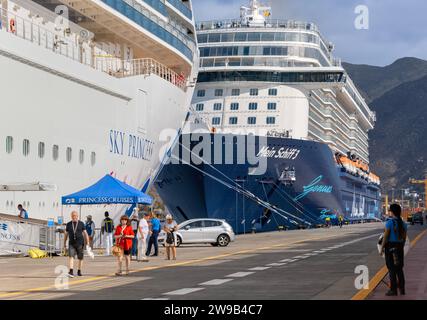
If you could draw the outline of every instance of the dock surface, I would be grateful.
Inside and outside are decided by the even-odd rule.
[[[354,269],[359,266],[366,266],[371,279],[384,265],[384,259],[379,256],[377,249],[377,240],[383,229],[383,223],[369,223],[344,226],[343,228],[318,229],[251,234],[238,236],[235,242],[224,248],[207,245],[183,245],[177,249],[177,260],[171,261],[165,260],[165,249],[160,245],[160,257],[151,257],[149,262],[132,262],[129,276],[115,277],[116,266],[115,257],[96,256],[94,260],[85,257],[82,277],[78,277],[68,280],[68,288],[61,287],[61,278],[56,272],[67,270],[67,257],[59,257],[41,259],[19,258],[8,258],[0,259],[1,276],[0,287],[0,299],[54,299],[95,300],[99,299],[148,300],[158,299],[183,300],[210,299],[232,300],[325,299],[331,300],[352,299],[360,290],[355,285],[357,274]],[[418,244],[423,244],[423,249],[419,253],[416,245],[412,250],[412,257],[408,255],[408,268],[411,268],[411,259],[415,259],[420,254],[425,254],[427,237],[422,237]],[[409,226],[409,238],[414,239],[426,229],[421,226]],[[371,290],[369,297],[375,297],[376,292]],[[408,285],[412,282],[408,276]],[[422,271],[425,275],[425,264]],[[412,287],[408,287],[408,294]]]

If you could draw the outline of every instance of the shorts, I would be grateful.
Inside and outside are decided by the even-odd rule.
[[[76,255],[79,260],[83,260],[84,256],[84,245],[80,245],[76,244],[77,245],[69,244],[69,252],[68,256],[71,257],[75,257]]]
[[[131,252],[131,249],[127,250],[123,250],[123,254],[126,256],[129,256]]]

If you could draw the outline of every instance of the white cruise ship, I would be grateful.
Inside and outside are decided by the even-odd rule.
[[[203,138],[212,140],[212,149],[203,163],[192,153],[191,163],[180,160],[182,164],[170,163],[162,171],[156,184],[156,188],[169,209],[182,220],[199,217],[225,218],[239,233],[248,230],[275,230],[278,226],[295,227],[317,225],[326,217],[336,219],[340,214],[350,219],[374,218],[380,214],[379,178],[369,170],[368,132],[374,128],[375,114],[365,102],[338,59],[332,56],[334,46],[324,38],[315,24],[295,21],[271,19],[271,8],[252,0],[249,5],[241,7],[240,19],[197,22],[197,34],[200,53],[200,67],[196,89],[192,102],[191,128],[197,127],[197,123],[206,124],[211,129]],[[268,158],[266,171],[261,175],[253,174],[254,163],[239,163],[239,139],[246,139],[250,135],[261,138],[255,142],[259,158]],[[184,134],[180,142],[192,141],[191,146],[200,151],[199,137],[193,132],[191,139]],[[186,146],[179,145],[173,153],[177,159]],[[219,161],[226,150],[232,150],[228,160]]]
[[[1,96],[0,141],[0,186],[0,213],[17,214],[17,205],[22,204],[32,218],[44,219],[64,215],[67,219],[72,206],[61,207],[61,196],[72,193],[92,184],[106,174],[110,174],[139,189],[154,180],[158,170],[164,143],[158,140],[163,129],[180,130],[188,112],[198,68],[198,56],[191,0],[0,0],[0,43]],[[92,206],[82,212],[92,214],[98,226],[105,210],[104,206]],[[113,216],[124,213],[126,207],[118,205],[108,207]]]

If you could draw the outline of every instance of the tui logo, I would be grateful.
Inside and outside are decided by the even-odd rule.
[[[0,223],[0,230],[7,231],[8,227],[8,225],[4,223]]]

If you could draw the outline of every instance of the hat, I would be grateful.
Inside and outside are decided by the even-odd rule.
[[[171,214],[167,214],[166,217],[167,221],[169,219],[173,219],[173,218]]]
[[[88,219],[92,219],[92,216],[90,215],[87,216]]]

